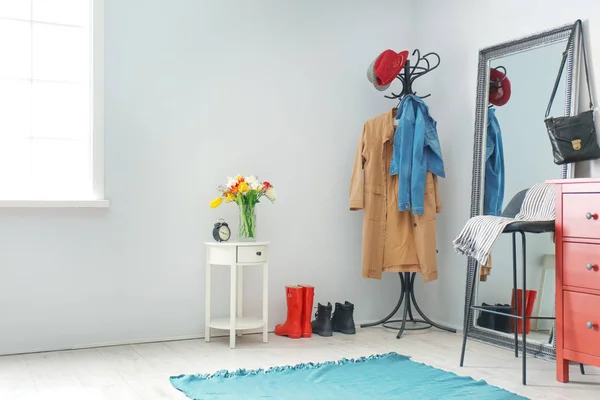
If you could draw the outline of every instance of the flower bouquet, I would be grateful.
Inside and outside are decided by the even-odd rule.
[[[239,175],[234,178],[229,178],[226,186],[219,186],[217,189],[223,194],[214,199],[210,204],[213,209],[222,204],[223,200],[226,202],[234,202],[238,204],[240,212],[239,215],[238,232],[240,240],[255,240],[256,221],[255,206],[259,203],[261,198],[265,197],[272,202],[275,202],[276,194],[272,186],[268,181],[261,182],[254,176],[243,176]]]

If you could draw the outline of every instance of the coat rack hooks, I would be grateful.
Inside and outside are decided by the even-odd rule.
[[[412,90],[412,83],[418,78],[434,70],[440,65],[441,59],[437,53],[431,52],[421,55],[420,49],[415,49],[412,54],[413,57],[417,56],[415,64],[411,66],[410,60],[407,60],[402,70],[396,78],[402,83],[402,91],[398,93],[391,92],[391,95],[386,95],[383,97],[390,99],[400,99],[407,95],[417,95],[417,92]],[[418,96],[423,99],[432,95],[430,94]],[[423,62],[427,66],[419,65]]]

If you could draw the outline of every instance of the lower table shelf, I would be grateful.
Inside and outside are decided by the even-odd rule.
[[[265,322],[260,318],[246,317],[236,318],[235,330],[242,330],[262,328]],[[218,329],[229,330],[231,326],[229,317],[225,317],[221,318],[217,318],[211,319],[210,324],[209,323],[210,328]]]

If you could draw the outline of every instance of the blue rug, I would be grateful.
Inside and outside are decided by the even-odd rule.
[[[404,399],[416,400],[427,399],[443,400],[450,399],[516,400],[525,398],[488,384],[468,377],[463,377],[412,361],[408,357],[393,353],[357,359],[343,359],[337,362],[299,364],[295,366],[276,367],[265,370],[239,370],[234,372],[220,371],[211,375],[181,375],[170,378],[172,385],[193,400],[199,400],[310,399],[341,399],[345,400]]]

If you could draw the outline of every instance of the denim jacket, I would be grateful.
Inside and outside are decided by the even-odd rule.
[[[489,108],[488,113],[486,144],[485,172],[484,199],[484,215],[493,215],[498,216],[502,213],[505,185],[505,173],[502,136],[500,126],[496,116],[494,108]]]
[[[421,98],[414,95],[407,95],[402,100],[398,108],[397,116],[398,124],[394,135],[393,152],[390,168],[390,175],[398,175],[399,182],[398,189],[398,211],[405,211],[412,210],[413,214],[419,215],[424,213],[424,195],[427,170],[440,177],[445,177],[444,167],[440,144],[437,133],[437,122],[430,116],[428,107]]]

